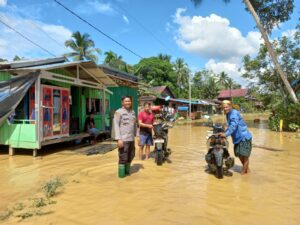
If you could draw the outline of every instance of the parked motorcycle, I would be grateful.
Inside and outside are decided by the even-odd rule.
[[[159,118],[153,126],[154,130],[154,145],[155,149],[154,150],[156,154],[156,162],[158,166],[162,165],[165,160],[169,157],[171,153],[171,149],[168,148],[168,129],[172,128],[173,126],[173,121],[174,123],[175,119],[173,116],[168,113],[164,111],[162,111],[159,116]]]
[[[218,125],[213,125],[213,129],[212,130],[208,132],[207,139],[207,144],[208,152],[205,157],[205,159],[208,164],[208,168],[210,172],[215,174],[217,178],[222,179],[224,174],[225,173],[229,175],[233,175],[228,170],[234,166],[234,158],[230,156],[228,149],[229,144],[226,138],[219,135],[219,133],[223,133],[224,132],[224,128],[220,125],[216,124]],[[224,166],[225,163],[225,168]]]

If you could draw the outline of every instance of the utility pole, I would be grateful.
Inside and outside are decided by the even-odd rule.
[[[189,73],[189,82],[188,80],[189,84],[189,117],[191,121],[191,104],[192,106],[191,101],[191,73]]]

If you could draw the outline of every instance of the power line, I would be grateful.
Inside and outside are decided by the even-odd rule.
[[[59,46],[63,48],[68,49],[58,41],[57,40],[53,38],[39,26],[31,20],[29,20],[30,23],[45,35]],[[8,3],[6,4],[8,5],[17,13],[18,13],[24,17],[22,18],[26,18],[27,16],[22,12],[20,10],[16,10],[14,6]]]
[[[87,24],[93,28],[101,34],[103,35],[115,43],[131,53],[140,58],[142,59],[144,58],[130,49],[113,38],[104,32],[100,30],[100,29],[93,25],[91,23],[84,19],[73,11],[61,3],[57,0],[54,0],[54,1],[72,14]]]
[[[22,37],[34,45],[38,47],[49,54],[50,55],[56,57],[56,55],[55,55],[49,51],[33,41],[18,31],[12,27],[2,20],[2,18],[0,18],[0,22],[7,27],[17,33]]]
[[[114,4],[122,10],[132,18],[139,26],[149,34],[157,41],[166,49],[174,54],[174,51],[171,49],[162,41],[155,35],[154,35],[152,31],[142,24],[139,20],[123,7],[115,1],[114,0]]]

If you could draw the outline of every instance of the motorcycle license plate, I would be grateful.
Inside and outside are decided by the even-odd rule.
[[[156,139],[155,138],[154,143],[164,143],[164,140],[162,139]]]

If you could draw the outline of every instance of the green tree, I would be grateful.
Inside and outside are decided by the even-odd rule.
[[[143,58],[138,64],[134,65],[134,70],[135,70],[139,71],[136,73],[139,77],[143,83],[148,84],[152,86],[159,86],[166,85],[170,87],[174,93],[178,96],[179,92],[179,88],[176,86],[177,78],[173,68],[173,65],[169,62],[165,60],[162,60],[157,57],[150,57],[148,58]]]
[[[125,67],[126,63],[123,60],[121,55],[118,55],[112,51],[109,51],[104,53],[106,57],[105,58],[104,62],[111,67],[118,69]]]
[[[177,78],[177,84],[180,89],[184,89],[189,86],[188,85],[190,73],[189,67],[188,69],[187,65],[182,58],[178,58],[174,63],[174,68]]]
[[[213,99],[217,97],[220,89],[215,77],[218,76],[211,71],[209,70],[203,70],[195,73],[192,80],[192,98],[199,99]]]
[[[13,58],[13,61],[18,61],[26,59],[23,57],[19,57],[18,55],[14,55],[16,56]]]
[[[158,53],[158,57],[161,61],[162,60],[166,61],[171,62],[171,58],[173,57],[169,56],[171,55],[165,54],[160,53],[159,55]]]
[[[72,57],[74,61],[81,60],[92,60],[96,62],[97,62],[98,59],[97,54],[101,54],[101,50],[99,48],[95,48],[95,46],[94,42],[90,37],[90,35],[86,33],[82,34],[78,31],[72,34],[72,38],[66,41],[65,42],[65,46],[72,49],[73,51],[64,55],[67,57]]]
[[[0,62],[7,62],[7,59],[1,58],[0,57]]]
[[[270,66],[271,59],[267,53],[267,49],[265,45],[262,44],[256,57],[252,58],[248,55],[244,57],[243,61],[245,70],[243,77],[256,81],[250,84],[250,86],[259,86],[260,88],[259,92],[266,94],[277,96],[281,96],[280,101],[284,101],[286,106],[289,104],[290,100],[288,91],[283,87],[283,81],[278,77],[278,72],[275,68]],[[299,71],[300,65],[300,39],[297,33],[296,33],[293,38],[282,37],[279,39],[272,42],[273,47],[279,57],[279,61],[280,65],[287,75],[288,82],[291,82],[295,80],[300,77]],[[275,105],[277,104],[275,98],[273,98]]]
[[[210,77],[206,80],[205,81],[203,86],[202,97],[205,99],[215,99],[218,95],[220,90],[218,86],[216,81],[215,81],[214,77]]]
[[[270,56],[271,60],[275,67],[277,71],[277,76],[279,76],[283,83],[288,93],[291,97],[294,103],[300,104],[296,96],[287,79],[287,75],[280,65],[278,61],[277,55],[274,51],[268,37],[268,33],[271,33],[272,29],[279,24],[289,20],[294,8],[294,1],[292,0],[243,0],[246,6],[246,10],[252,15],[261,34],[266,46],[266,48]],[[196,6],[200,4],[204,0],[191,0]],[[231,0],[222,0],[227,3]]]

